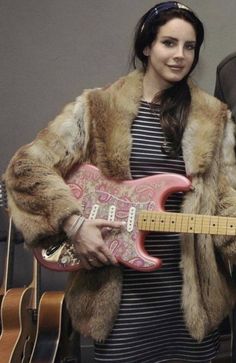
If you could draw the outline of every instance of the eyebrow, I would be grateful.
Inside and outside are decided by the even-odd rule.
[[[161,39],[169,39],[174,41],[178,41],[178,39],[174,37],[170,36],[161,36]],[[196,43],[196,40],[186,40],[187,43]]]

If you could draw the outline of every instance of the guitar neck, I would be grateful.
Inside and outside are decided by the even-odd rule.
[[[5,262],[5,266],[3,280],[2,285],[0,289],[0,295],[4,295],[8,289],[12,286],[13,278],[13,270],[14,250],[14,241],[12,240],[13,228],[12,218],[9,218],[8,234],[7,243],[7,248]]]
[[[37,311],[40,297],[40,267],[35,257],[33,255],[33,276],[31,284],[29,286],[33,288],[33,292],[31,302],[31,306],[32,310],[36,312]]]
[[[174,232],[191,233],[205,234],[218,235],[236,235],[236,218],[228,217],[224,217],[203,215],[187,214],[168,212],[146,211],[140,211],[138,218],[138,229],[144,231]]]

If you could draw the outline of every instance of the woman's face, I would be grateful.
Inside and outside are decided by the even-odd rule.
[[[181,80],[189,73],[194,60],[196,41],[196,35],[195,30],[190,23],[182,19],[174,18],[166,23],[166,24],[160,27],[156,38],[150,47],[145,48],[144,53],[148,58],[148,63],[146,73],[146,75],[153,80],[160,91],[171,86],[172,84]]]

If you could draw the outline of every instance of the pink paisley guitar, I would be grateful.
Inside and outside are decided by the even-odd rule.
[[[166,212],[164,208],[167,197],[174,192],[182,192],[190,190],[191,186],[190,180],[183,176],[171,173],[156,175],[135,180],[121,181],[106,178],[96,167],[85,164],[73,170],[66,180],[74,195],[78,200],[79,206],[84,216],[91,219],[100,218],[112,221],[126,221],[125,226],[120,230],[111,230],[105,241],[119,262],[134,269],[141,271],[151,271],[161,267],[162,261],[158,258],[152,257],[145,251],[144,244],[145,236],[148,231],[196,233],[227,235],[236,235],[236,218],[221,217],[205,215],[197,215]],[[58,271],[73,271],[81,268],[80,260],[69,240],[59,245],[45,249],[35,249],[34,253],[39,262],[46,268]]]

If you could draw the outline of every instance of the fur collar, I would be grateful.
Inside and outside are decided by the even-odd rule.
[[[96,137],[104,141],[103,145],[106,156],[105,160],[98,160],[99,167],[102,167],[104,173],[111,176],[124,179],[130,178],[129,159],[131,148],[130,130],[134,117],[137,115],[140,101],[143,93],[143,73],[136,70],[107,87],[90,91],[88,95],[90,106],[91,117],[96,125],[97,133]],[[189,83],[192,99],[192,105],[190,111],[189,118],[182,142],[187,175],[203,174],[211,164],[213,156],[217,148],[218,140],[221,140],[226,120],[226,106],[216,99],[203,91],[199,88],[190,80]]]
[[[192,104],[186,129],[182,140],[183,151],[187,175],[191,175],[191,176],[205,173],[211,164],[214,154],[219,146],[219,140],[222,140],[223,133],[227,119],[226,106],[216,99],[203,91],[191,82],[190,83],[190,87],[192,99]]]

